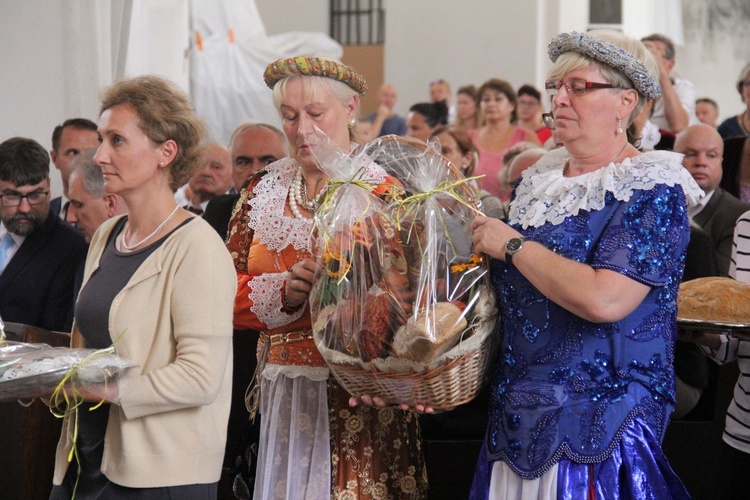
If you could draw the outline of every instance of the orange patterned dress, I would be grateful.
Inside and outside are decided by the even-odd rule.
[[[266,170],[252,177],[242,192],[230,225],[228,244],[237,268],[238,288],[235,303],[235,328],[262,330],[258,351],[261,366],[259,410],[262,415],[260,445],[254,495],[256,499],[286,498],[323,499],[419,499],[427,497],[427,481],[416,413],[391,408],[379,409],[363,406],[352,408],[348,407],[349,394],[340,387],[327,368],[311,337],[311,319],[308,306],[295,311],[285,308],[283,295],[284,281],[292,265],[310,256],[312,219],[285,216],[285,205],[298,165],[294,159],[286,158],[268,166]]]

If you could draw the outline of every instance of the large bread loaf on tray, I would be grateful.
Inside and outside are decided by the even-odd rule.
[[[750,323],[750,285],[730,278],[718,277],[708,277],[683,282],[680,287],[678,297],[678,319],[684,319],[739,323]]]

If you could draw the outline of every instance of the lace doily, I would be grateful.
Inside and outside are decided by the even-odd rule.
[[[689,205],[697,202],[704,194],[681,163],[682,155],[664,151],[652,151],[629,158],[618,164],[612,163],[595,171],[574,177],[563,177],[563,168],[569,157],[567,150],[560,148],[547,154],[535,165],[526,171],[516,189],[516,196],[510,207],[509,221],[525,229],[529,227],[539,227],[547,223],[558,225],[570,216],[576,216],[582,210],[594,211],[604,208],[606,192],[611,192],[617,200],[628,201],[635,190],[648,190],[659,184],[678,185],[682,187]]]

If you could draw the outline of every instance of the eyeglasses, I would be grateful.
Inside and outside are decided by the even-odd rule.
[[[750,80],[746,80],[739,83],[739,86],[746,89],[750,88]]]
[[[10,194],[4,194],[0,195],[0,201],[3,206],[10,207],[19,206],[24,198],[27,200],[30,205],[38,205],[45,202],[49,193],[48,191],[37,191],[24,195],[16,193]]]
[[[554,97],[562,86],[564,85],[568,93],[578,97],[586,94],[589,90],[596,89],[603,89],[624,88],[619,86],[607,83],[595,82],[591,82],[578,78],[572,78],[567,81],[561,80],[547,80],[545,84],[546,90],[550,97]]]

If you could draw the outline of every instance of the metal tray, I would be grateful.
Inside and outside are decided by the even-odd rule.
[[[703,320],[691,319],[685,319],[677,318],[677,327],[682,330],[687,331],[715,332],[732,334],[730,333],[737,333],[750,334],[750,323],[739,323]]]

